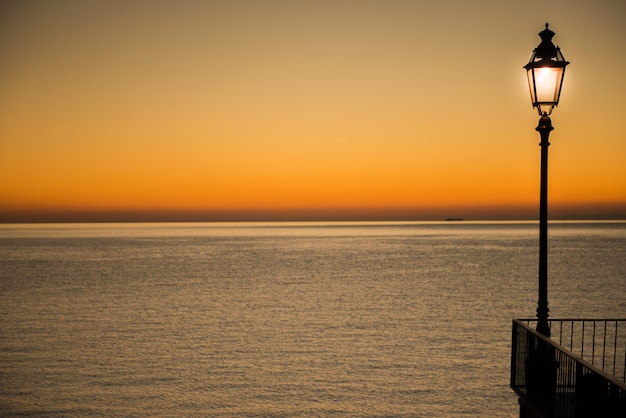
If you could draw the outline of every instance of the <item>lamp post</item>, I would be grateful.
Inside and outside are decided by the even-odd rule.
[[[538,110],[540,117],[539,123],[536,129],[540,134],[541,158],[540,211],[540,243],[538,300],[537,315],[538,320],[537,331],[546,336],[550,337],[550,328],[548,323],[547,274],[547,229],[548,211],[547,178],[549,135],[553,128],[549,115],[558,104],[566,66],[570,64],[564,58],[559,48],[552,43],[552,39],[555,33],[548,28],[547,22],[544,30],[540,32],[541,42],[534,50],[530,60],[524,67],[527,73],[532,105]]]

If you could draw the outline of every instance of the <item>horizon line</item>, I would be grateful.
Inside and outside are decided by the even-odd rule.
[[[33,224],[77,224],[100,223],[106,224],[123,223],[287,223],[291,222],[298,223],[307,223],[364,222],[405,222],[409,223],[420,222],[462,223],[483,222],[539,222],[539,218],[525,217],[473,217],[465,218],[461,217],[435,218],[420,217],[416,218],[381,217],[329,217],[307,218],[294,217],[286,218],[279,217],[273,218],[204,218],[174,217],[125,217],[121,218],[115,217],[88,217],[71,218],[59,217],[31,219],[27,218],[17,219],[0,219],[0,225]],[[579,216],[565,216],[549,218],[547,222],[617,222],[626,221],[626,216],[620,215],[610,215]]]
[[[502,204],[489,206],[449,205],[414,207],[362,207],[272,208],[225,208],[217,209],[179,208],[24,208],[0,209],[0,224],[21,223],[67,223],[160,222],[294,222],[387,221],[443,221],[460,219],[470,221],[532,221],[540,219],[538,208],[533,205]],[[626,220],[626,203],[616,202],[612,204],[557,204],[550,207],[549,220]]]

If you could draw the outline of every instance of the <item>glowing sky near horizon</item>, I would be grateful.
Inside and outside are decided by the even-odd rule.
[[[49,213],[120,213],[248,213],[308,213],[369,215],[506,217],[519,215],[514,208],[532,208],[537,205],[539,178],[538,115],[531,105],[523,66],[540,40],[537,34],[548,21],[568,62],[560,106],[554,111],[550,153],[550,203],[561,216],[607,214],[626,217],[626,76],[626,2],[614,0],[500,2],[496,0],[427,2],[421,1],[75,1],[4,1],[0,9],[0,222]]]

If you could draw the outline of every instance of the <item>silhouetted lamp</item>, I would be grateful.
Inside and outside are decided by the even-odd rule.
[[[540,45],[534,50],[530,60],[524,67],[527,73],[531,97],[532,105],[538,109],[540,115],[550,115],[554,107],[558,106],[564,76],[566,67],[569,63],[564,58],[559,48],[552,43],[552,39],[555,33],[548,28],[547,22],[545,29],[539,33],[541,40]]]
[[[564,58],[559,48],[552,43],[555,33],[548,28],[547,22],[544,30],[540,32],[541,42],[534,50],[530,60],[524,67],[527,72],[532,104],[539,112],[540,120],[536,130],[541,134],[541,175],[540,198],[540,245],[538,301],[537,314],[538,321],[536,330],[546,336],[550,337],[550,329],[548,321],[547,276],[547,209],[548,205],[547,194],[547,174],[549,135],[553,128],[549,116],[554,108],[558,105],[566,67],[569,63]]]

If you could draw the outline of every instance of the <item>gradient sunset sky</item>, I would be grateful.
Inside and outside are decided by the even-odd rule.
[[[540,40],[537,35],[548,21],[569,64],[559,107],[552,114],[554,129],[550,138],[549,196],[551,218],[626,217],[626,2],[619,0],[502,1],[496,0],[401,1],[397,0],[228,1],[4,0],[0,10],[0,222],[112,220],[300,220],[339,219],[422,220],[455,217],[470,219],[537,219],[538,213],[540,151],[537,112],[531,107],[524,67]]]

